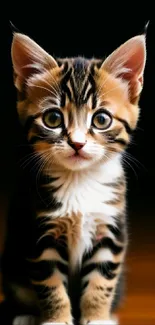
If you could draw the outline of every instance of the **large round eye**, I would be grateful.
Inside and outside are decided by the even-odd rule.
[[[102,130],[106,129],[110,126],[112,122],[112,118],[110,114],[104,111],[99,111],[101,112],[96,112],[93,117],[92,121],[92,125],[96,128]]]
[[[62,113],[58,110],[51,109],[51,110],[46,111],[43,116],[43,121],[46,126],[50,128],[56,128],[61,126],[63,122],[63,118]]]

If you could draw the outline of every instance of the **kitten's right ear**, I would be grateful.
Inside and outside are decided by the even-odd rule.
[[[36,73],[40,73],[46,70],[47,69],[51,69],[57,67],[57,63],[52,56],[51,56],[37,44],[37,43],[27,36],[19,33],[15,33],[13,37],[11,52],[13,67],[15,75],[15,86],[20,90],[22,86],[28,79],[30,77]]]

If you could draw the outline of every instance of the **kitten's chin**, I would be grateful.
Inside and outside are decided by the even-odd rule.
[[[97,162],[97,159],[91,158],[86,158],[88,159],[78,156],[70,156],[72,157],[62,158],[62,159],[60,163],[62,166],[69,170],[78,171],[78,170],[87,169],[93,165],[93,164]]]

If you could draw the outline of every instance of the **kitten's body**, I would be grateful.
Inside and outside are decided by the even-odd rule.
[[[41,322],[54,322],[72,324],[72,315],[77,313],[72,311],[71,305],[74,300],[78,303],[75,307],[80,308],[80,317],[82,325],[89,323],[113,324],[111,313],[117,297],[117,289],[122,273],[127,244],[126,219],[126,182],[122,164],[122,154],[130,140],[130,133],[135,129],[139,115],[138,101],[142,86],[145,57],[144,35],[132,39],[104,62],[79,58],[57,60],[57,62],[27,37],[16,34],[12,54],[15,73],[15,84],[19,92],[18,111],[20,120],[24,127],[26,141],[31,145],[31,149],[40,160],[39,167],[35,165],[36,161],[33,155],[32,162],[37,172],[29,168],[25,175],[25,179],[20,178],[21,187],[20,192],[21,203],[17,205],[14,200],[15,219],[11,218],[3,265],[4,280],[7,299],[14,308],[14,313],[20,314],[19,306],[24,305],[23,313],[36,313],[41,318]],[[7,261],[13,261],[14,267],[10,272]],[[19,229],[12,230],[16,219]],[[22,322],[23,318],[16,318],[15,323]],[[76,283],[76,294],[73,283]]]

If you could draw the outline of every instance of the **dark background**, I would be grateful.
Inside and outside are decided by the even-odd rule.
[[[104,57],[111,53],[115,48],[128,39],[142,32],[149,17],[142,15],[142,9],[146,12],[148,7],[146,3],[144,9],[141,3],[137,14],[133,4],[124,2],[118,18],[118,1],[116,11],[113,3],[110,2],[110,10],[105,3],[95,1],[84,8],[79,2],[72,2],[67,6],[65,1],[63,6],[58,0],[56,5],[50,2],[50,6],[46,3],[37,4],[34,11],[40,7],[42,14],[38,18],[38,13],[32,14],[32,8],[22,1],[16,10],[13,2],[14,11],[18,14],[18,20],[13,14],[6,20],[0,20],[0,115],[0,229],[0,254],[3,250],[4,244],[6,215],[8,204],[8,196],[12,193],[16,180],[15,168],[17,164],[16,153],[20,138],[16,116],[16,91],[13,85],[11,60],[10,53],[12,37],[12,30],[10,26],[9,19],[19,30],[32,38],[48,51],[57,56],[69,56],[78,55]],[[127,257],[127,291],[124,308],[121,312],[122,324],[145,325],[152,325],[155,315],[154,311],[155,283],[154,271],[155,267],[154,257],[155,245],[155,159],[154,155],[155,113],[155,106],[154,102],[155,94],[155,19],[150,19],[147,35],[147,61],[145,70],[144,87],[140,100],[141,114],[137,130],[133,138],[134,144],[127,150],[133,157],[127,162],[132,166],[126,165],[128,184],[127,199],[129,234],[129,251]],[[3,299],[1,292],[1,273],[0,276],[0,300]],[[11,8],[11,2],[8,7]],[[112,18],[113,13],[115,18]]]
[[[129,15],[130,18],[118,19],[105,19],[106,14],[97,9],[97,14],[83,13],[76,8],[76,2],[72,7],[74,14],[65,15],[62,8],[61,17],[56,12],[52,14],[50,19],[45,17],[32,19],[28,14],[19,18],[10,17],[10,19],[19,31],[25,33],[39,43],[42,47],[53,55],[62,57],[64,56],[83,55],[87,57],[104,57],[128,39],[142,32],[149,18],[145,18]],[[128,207],[131,212],[131,223],[135,224],[137,220],[143,221],[143,228],[149,222],[153,228],[154,224],[155,209],[154,205],[155,195],[155,167],[154,148],[155,112],[154,98],[155,88],[155,20],[150,20],[147,35],[147,60],[144,79],[144,88],[142,93],[140,102],[141,112],[139,123],[133,139],[134,143],[128,150],[131,156],[126,165],[128,184]],[[5,24],[3,22],[1,37],[1,53],[2,57],[0,61],[1,79],[1,103],[0,136],[1,147],[0,154],[0,169],[1,189],[2,197],[12,189],[15,179],[15,174],[14,169],[16,165],[15,154],[18,141],[18,125],[16,122],[16,92],[13,84],[10,52],[12,37],[12,29],[8,19]]]

